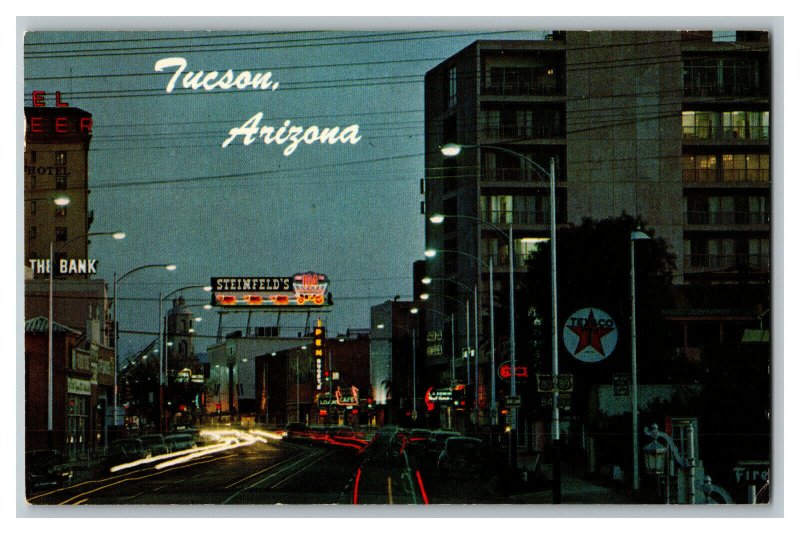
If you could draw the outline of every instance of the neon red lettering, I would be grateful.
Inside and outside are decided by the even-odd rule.
[[[61,93],[58,91],[56,91],[56,107],[67,107],[70,105],[69,104],[65,102],[61,102]]]

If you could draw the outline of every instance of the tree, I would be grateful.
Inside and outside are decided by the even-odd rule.
[[[665,362],[664,347],[670,346],[669,333],[661,322],[661,311],[671,305],[670,287],[675,258],[669,251],[666,242],[647,227],[643,220],[624,214],[618,217],[601,220],[584,219],[581,224],[558,230],[557,238],[558,314],[557,331],[559,350],[559,374],[572,373],[575,378],[575,390],[572,396],[573,412],[581,413],[592,385],[601,383],[610,384],[613,373],[630,373],[630,232],[639,228],[652,238],[636,243],[637,341],[638,354],[642,354],[639,377],[652,377]],[[519,329],[521,346],[530,348],[534,368],[540,373],[551,373],[551,286],[550,243],[546,242],[528,259],[528,272],[521,282],[519,321],[529,321]],[[567,352],[562,339],[564,325],[568,317],[577,310],[590,307],[602,309],[614,319],[618,341],[615,350],[604,360],[594,363],[583,363]],[[535,392],[535,382],[528,386]]]

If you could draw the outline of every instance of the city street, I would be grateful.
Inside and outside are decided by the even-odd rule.
[[[282,503],[309,504],[350,502],[350,496],[342,493],[355,474],[356,454],[352,449],[331,449],[279,442],[256,442],[249,445],[199,457],[178,465],[157,469],[153,465],[139,467],[77,483],[67,488],[40,492],[28,498],[31,504],[272,504]]]

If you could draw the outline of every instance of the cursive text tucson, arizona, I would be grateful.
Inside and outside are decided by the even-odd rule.
[[[285,120],[280,127],[261,125],[264,113],[260,112],[252,116],[240,127],[235,127],[229,130],[229,136],[220,147],[225,148],[240,135],[244,146],[251,145],[257,138],[261,138],[264,144],[286,145],[283,151],[284,156],[290,156],[301,143],[308,144],[356,144],[361,140],[358,124],[352,124],[343,128],[338,126],[321,128],[315,125],[305,127],[292,124],[290,120]],[[166,92],[171,94],[178,85],[184,89],[195,91],[202,90],[207,91],[236,89],[241,90],[253,89],[274,91],[279,88],[279,83],[272,80],[272,72],[254,73],[243,71],[236,74],[230,69],[220,76],[220,72],[186,71],[188,64],[184,58],[171,57],[158,60],[154,68],[158,73],[170,68],[176,68],[166,87]]]

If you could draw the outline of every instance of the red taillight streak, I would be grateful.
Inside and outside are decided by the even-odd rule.
[[[361,468],[358,468],[356,476],[354,485],[353,502],[354,505],[357,505],[358,497],[358,489],[360,481],[361,473]],[[419,477],[419,471],[418,473],[417,471],[418,475]]]
[[[428,498],[425,490],[420,471],[416,469],[416,474],[419,486],[422,494],[423,500],[425,505],[429,504]]]

